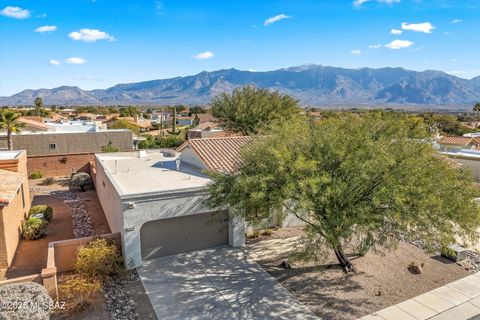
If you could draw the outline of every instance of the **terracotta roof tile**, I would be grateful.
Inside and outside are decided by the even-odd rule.
[[[455,145],[463,145],[465,146],[471,144],[480,145],[480,141],[476,139],[471,137],[455,136],[444,136],[446,137],[442,137],[439,141],[440,144]]]
[[[11,171],[4,170],[0,169],[0,206],[8,205],[15,195],[21,184],[25,178],[23,174]]]
[[[19,121],[22,123],[29,126],[41,129],[48,131],[50,128],[49,126],[42,122],[41,122],[27,118],[21,117],[20,116]]]
[[[204,163],[209,170],[228,172],[232,172],[237,168],[240,163],[240,152],[243,147],[252,143],[257,138],[249,136],[236,136],[232,137],[219,137],[200,139],[191,139],[178,148],[180,152],[188,146],[195,152]]]

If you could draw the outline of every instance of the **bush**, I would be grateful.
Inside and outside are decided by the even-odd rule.
[[[272,229],[265,229],[262,233],[263,236],[271,236],[272,234]]]
[[[46,236],[48,228],[48,221],[37,218],[31,217],[22,223],[22,237],[27,240],[34,240],[39,239],[45,236]]]
[[[40,184],[41,185],[46,186],[54,184],[57,181],[54,178],[50,177],[49,178],[45,178]]]
[[[251,239],[258,238],[260,235],[260,230],[254,230],[253,232],[248,235],[247,234],[247,238]]]
[[[78,250],[75,265],[75,270],[88,280],[96,280],[103,283],[110,277],[118,275],[123,272],[123,264],[122,259],[117,247],[113,243],[109,243],[104,239],[100,238],[90,242],[90,243]]]
[[[70,280],[59,286],[59,294],[62,300],[66,302],[65,305],[66,309],[72,311],[83,311],[90,304],[94,301],[94,297],[102,285],[97,281],[90,282],[90,281],[82,277],[77,277]]]
[[[87,186],[91,185],[93,182],[93,181],[91,177],[88,173],[80,172],[82,173],[78,173],[72,176],[71,181],[71,185],[74,186],[80,187],[82,191],[85,191]]]
[[[52,220],[53,216],[53,208],[47,205],[34,205],[36,206],[32,206],[29,212],[29,217],[30,217],[35,214],[43,214],[43,219],[49,222]]]
[[[39,171],[35,171],[31,173],[29,177],[31,179],[41,179],[43,177],[43,173]]]

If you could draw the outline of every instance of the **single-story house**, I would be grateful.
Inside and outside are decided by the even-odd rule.
[[[6,268],[11,264],[21,237],[21,224],[28,214],[31,205],[28,182],[27,171],[27,160],[26,151],[0,151],[0,268]]]
[[[461,136],[445,136],[440,138],[437,142],[440,150],[443,151],[451,151],[463,149],[475,149],[480,147],[480,139],[475,137]]]

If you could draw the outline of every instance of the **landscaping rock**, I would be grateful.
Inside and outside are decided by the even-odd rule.
[[[285,269],[291,269],[291,264],[287,261],[289,260],[283,260],[281,264],[281,266]]]
[[[0,319],[18,320],[22,319],[37,320],[46,320],[50,319],[49,312],[49,307],[53,307],[53,300],[48,294],[47,289],[38,283],[29,283],[13,284],[0,287]]]
[[[71,214],[73,222],[73,228],[74,234],[76,238],[92,236],[95,235],[94,228],[90,217],[87,212],[86,207],[82,200],[73,192],[69,191],[53,191],[49,194],[65,201],[63,202],[68,205],[70,214]]]
[[[127,281],[133,281],[138,279],[138,275],[135,270],[130,270],[124,278],[117,277],[111,279],[104,284],[103,288],[107,312],[108,311],[113,319],[122,320],[139,319],[138,315],[135,311],[135,305],[134,301],[128,298],[126,291],[126,285]]]
[[[419,265],[412,265],[407,269],[411,270],[409,271],[415,274],[421,274],[423,270],[423,268]]]

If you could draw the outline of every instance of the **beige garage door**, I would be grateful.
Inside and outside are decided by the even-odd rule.
[[[142,259],[146,260],[187,252],[228,244],[228,212],[222,211],[223,212],[205,213],[159,220],[151,221],[144,224],[141,229],[141,241]]]

